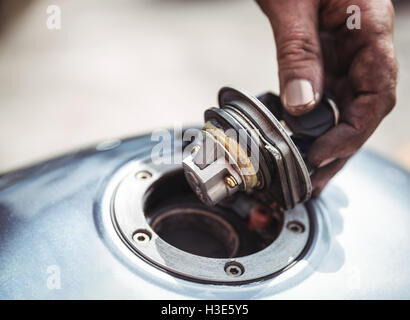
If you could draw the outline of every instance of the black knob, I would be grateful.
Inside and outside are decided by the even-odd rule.
[[[324,94],[322,99],[311,112],[300,116],[295,116],[291,115],[282,107],[282,118],[292,132],[294,138],[301,139],[309,139],[307,140],[315,139],[327,132],[337,124],[339,115],[337,107],[333,99],[328,94]]]

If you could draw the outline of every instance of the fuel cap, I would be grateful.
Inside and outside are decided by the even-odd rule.
[[[301,117],[295,117],[288,114],[283,107],[279,97],[271,93],[267,93],[257,98],[244,91],[224,86],[219,93],[219,108],[210,108],[205,111],[205,123],[202,129],[198,144],[194,148],[192,153],[183,160],[183,166],[186,178],[192,188],[201,200],[208,205],[214,205],[239,191],[257,192],[268,201],[276,201],[285,209],[290,209],[307,200],[311,197],[312,186],[308,169],[305,162],[304,157],[313,141],[336,125],[338,120],[338,110],[335,103],[326,95],[312,112]]]

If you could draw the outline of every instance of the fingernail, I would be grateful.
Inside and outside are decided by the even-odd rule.
[[[316,96],[313,89],[312,85],[309,80],[301,79],[295,79],[297,80],[292,80],[287,83],[284,93],[283,98],[283,102],[286,108],[290,109],[292,111],[296,112],[304,111],[307,106],[311,106],[315,104],[315,100]]]
[[[319,168],[321,168],[331,163],[337,159],[335,158],[330,158],[328,159],[327,159],[323,161],[319,164]]]

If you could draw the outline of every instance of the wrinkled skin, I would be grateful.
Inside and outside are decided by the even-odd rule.
[[[308,155],[308,162],[317,169],[312,177],[313,195],[318,196],[328,182],[345,164],[350,157],[359,149],[375,130],[382,120],[394,107],[396,99],[397,66],[393,43],[394,10],[391,1],[387,0],[256,0],[271,23],[276,43],[281,95],[283,102],[283,91],[287,83],[293,79],[306,79],[310,81],[316,94],[320,98],[324,87],[335,95],[341,114],[340,124],[316,140]],[[346,12],[349,5],[358,5],[361,10],[361,29],[349,30],[346,24],[347,18],[351,15]],[[284,105],[294,115],[304,114],[312,109],[315,104],[293,107]]]

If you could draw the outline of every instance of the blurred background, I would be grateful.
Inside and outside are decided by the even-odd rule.
[[[253,0],[198,1],[190,0],[80,0],[75,1],[59,0],[0,0],[0,173],[19,168],[41,160],[106,140],[145,133],[157,128],[166,128],[180,122],[188,125],[201,123],[204,109],[216,105],[216,94],[220,87],[229,84],[244,88],[255,94],[270,90],[278,92],[277,69],[273,36],[268,22]],[[410,98],[410,2],[402,0],[396,2],[396,46],[400,69],[397,106],[367,143],[366,147],[398,162],[410,169],[410,109],[407,105]],[[49,5],[58,5],[61,9],[61,30],[49,30],[46,25],[48,15],[46,11]]]

